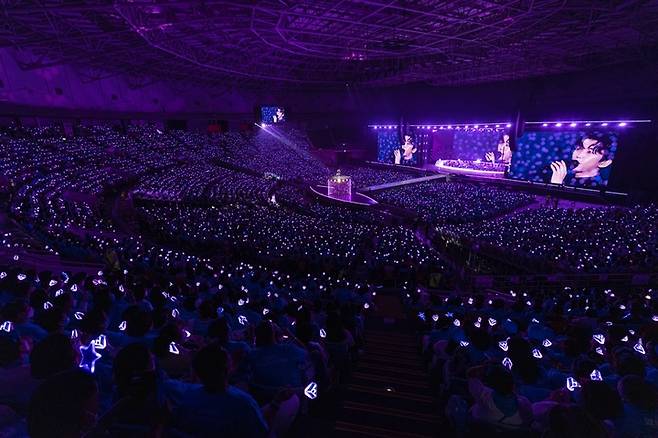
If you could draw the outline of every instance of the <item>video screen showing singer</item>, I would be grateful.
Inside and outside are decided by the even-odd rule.
[[[399,148],[394,150],[394,160],[395,164],[411,165],[415,164],[415,155],[414,155],[417,151],[416,147],[413,143],[411,135],[405,135],[403,144]]]
[[[497,152],[490,151],[485,154],[485,159],[492,163],[498,162],[507,165],[511,164],[512,152],[510,145],[510,134],[502,134],[499,138],[497,146]]]
[[[571,186],[586,186],[593,187],[605,185],[608,180],[602,176],[603,170],[610,167],[612,163],[611,143],[609,139],[603,136],[588,134],[579,141],[575,146],[571,155],[571,164],[564,160],[553,161],[550,165],[551,173],[550,182],[554,184],[565,184]]]

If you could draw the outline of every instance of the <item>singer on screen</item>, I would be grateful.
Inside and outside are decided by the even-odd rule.
[[[612,160],[609,140],[595,135],[587,135],[576,145],[572,153],[572,162],[571,166],[563,160],[552,162],[550,166],[552,173],[550,182],[554,184],[564,184],[568,178],[567,185],[582,186],[594,186],[605,185],[606,181],[601,176],[601,171],[612,164]],[[569,167],[576,166],[571,170]]]
[[[272,118],[273,118],[272,122],[275,123],[280,123],[284,121],[285,119],[285,112],[283,108],[277,107],[275,113]]]
[[[509,134],[504,134],[500,136],[497,147],[498,154],[491,152],[487,152],[485,155],[485,159],[493,163],[497,161],[502,163],[506,165],[509,165],[511,161],[512,153],[510,146],[510,138]]]
[[[404,164],[409,165],[413,163],[414,154],[417,152],[417,148],[413,144],[411,136],[405,134],[404,138],[404,142],[399,149],[394,150],[394,154],[395,164]]]

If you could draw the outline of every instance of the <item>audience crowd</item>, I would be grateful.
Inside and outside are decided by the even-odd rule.
[[[593,288],[584,289],[558,288],[535,291],[511,291],[501,295],[430,295],[420,291],[403,297],[423,334],[422,347],[432,378],[433,387],[438,390],[447,416],[455,433],[473,436],[503,435],[507,436],[592,437],[649,437],[658,435],[658,297],[652,289],[636,287],[617,290]]]
[[[452,239],[476,251],[578,272],[650,272],[658,270],[658,206],[572,209],[537,207],[534,196],[484,185],[431,181],[375,192],[379,208],[364,210],[318,202],[306,191],[309,185],[324,184],[332,172],[310,153],[306,134],[291,127],[269,126],[250,133],[199,134],[141,125],[121,130],[104,126],[80,126],[72,137],[58,129],[11,127],[0,130],[0,170],[9,183],[6,197],[1,197],[2,255],[12,260],[0,268],[0,436],[207,436],[248,437],[285,435],[313,405],[317,396],[336,391],[347,379],[363,344],[364,318],[374,306],[378,286],[400,288],[402,301],[422,335],[422,350],[446,416],[455,433],[562,436],[658,436],[658,296],[649,288],[605,289],[551,289],[452,294],[425,291],[424,286],[452,287],[455,273],[427,237]],[[411,179],[405,171],[352,166],[341,169],[359,187]],[[24,254],[84,262],[75,269],[24,265]],[[430,236],[419,224],[432,225]]]
[[[587,272],[655,272],[658,268],[658,207],[654,204],[629,208],[544,208],[530,209],[508,216],[490,221],[447,227],[439,231],[465,239],[467,244],[522,260],[528,260],[548,266],[552,265],[568,271]]]
[[[463,183],[429,181],[421,183],[398,187],[374,193],[377,200],[404,208],[418,213],[424,221],[433,224],[451,224],[480,221],[484,219],[501,215],[530,204],[534,201],[534,196],[519,192],[508,191],[485,185],[478,185]]]

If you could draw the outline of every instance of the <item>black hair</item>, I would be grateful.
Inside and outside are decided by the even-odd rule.
[[[95,418],[89,418],[96,413],[88,410],[88,403],[98,394],[98,387],[93,376],[79,369],[75,369],[56,374],[50,377],[37,388],[30,401],[28,417],[28,431],[30,436],[34,438],[47,437],[62,437],[83,436],[94,424]]]
[[[130,396],[137,397],[144,397],[156,391],[155,371],[152,357],[147,347],[141,343],[133,343],[125,347],[118,352],[113,363],[113,373],[118,393],[120,397]]]
[[[201,381],[205,389],[210,392],[218,392],[224,389],[229,366],[229,355],[218,343],[212,343],[201,349],[195,356],[192,363],[194,371]]]
[[[611,146],[612,142],[610,138],[607,136],[596,133],[586,133],[579,141],[576,147],[578,150],[583,148],[583,140],[588,139],[596,140],[597,143],[590,147],[589,149],[593,152],[601,155],[601,161],[612,159],[612,155]]]
[[[60,372],[71,369],[76,367],[76,356],[70,338],[63,334],[56,333],[49,335],[35,345],[30,355],[31,374],[34,378],[41,379],[46,378]]]

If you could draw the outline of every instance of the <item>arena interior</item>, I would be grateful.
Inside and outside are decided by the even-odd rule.
[[[633,438],[658,437],[658,2],[650,0],[603,1],[511,0],[29,0],[0,2],[0,437],[380,437],[403,438],[442,437]]]

